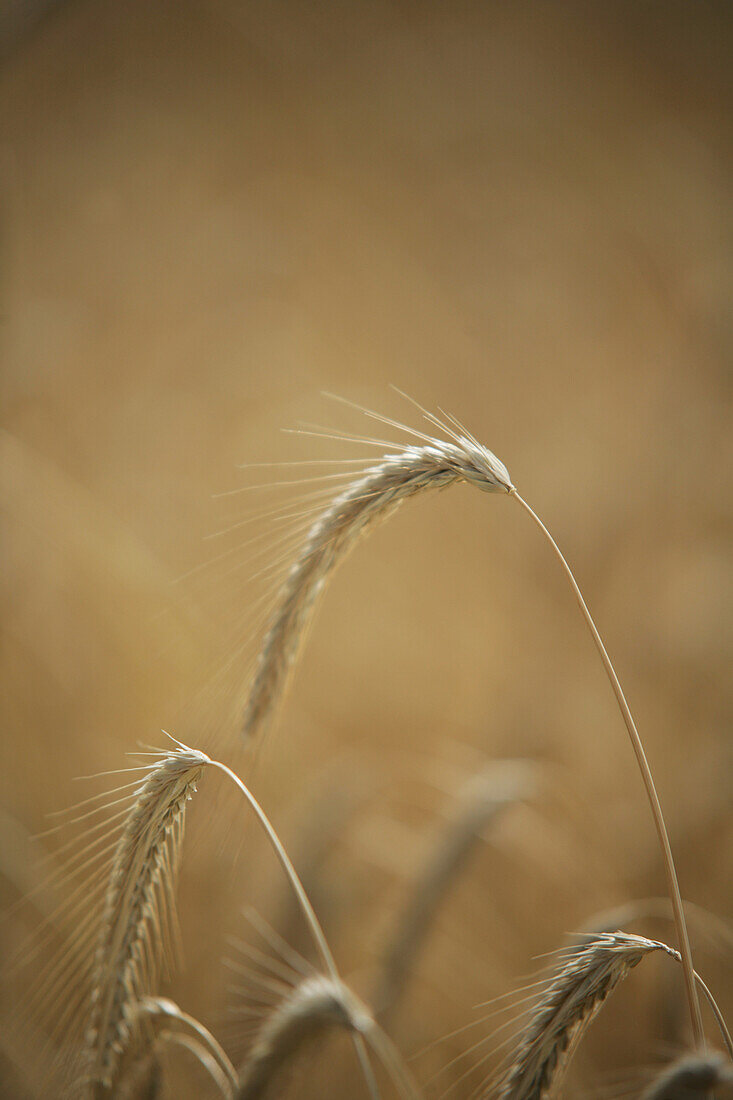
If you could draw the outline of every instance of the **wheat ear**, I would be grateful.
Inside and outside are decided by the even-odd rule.
[[[465,864],[482,830],[497,818],[504,809],[528,794],[532,784],[531,769],[524,761],[500,761],[484,772],[470,778],[460,791],[452,819],[444,830],[429,857],[399,917],[384,956],[379,988],[375,1001],[382,1021],[398,1000],[434,918],[439,904]]]
[[[379,462],[364,472],[336,497],[311,527],[279,593],[276,610],[270,622],[258,658],[244,716],[244,737],[250,739],[262,728],[281,695],[318,597],[332,572],[362,535],[378,522],[384,520],[406,501],[429,489],[441,489],[460,481],[467,481],[488,492],[508,492],[512,486],[507,469],[492,453],[470,438],[456,435],[455,441],[447,442],[430,438],[423,445],[401,446],[396,454],[386,454]]]
[[[203,753],[181,746],[166,752],[142,782],[115,851],[104,904],[103,918],[93,972],[91,1020],[86,1035],[86,1073],[94,1096],[102,1097],[112,1093],[121,1055],[130,1039],[130,1015],[135,1004],[149,991],[155,979],[160,952],[160,925],[173,914],[173,887],[183,829],[185,807],[209,759]]]
[[[303,980],[264,1020],[240,1075],[240,1085],[237,1095],[238,1100],[258,1100],[266,1094],[281,1068],[295,1057],[305,1043],[335,1028],[365,1034],[372,1025],[371,1014],[342,982],[318,974]]]
[[[566,1067],[586,1029],[616,985],[649,953],[666,949],[662,943],[626,934],[616,933],[600,936],[569,952],[550,984],[544,991],[512,1056],[513,1060],[497,1092],[497,1100],[539,1100],[550,1095],[557,1085],[559,1075]]]
[[[711,1089],[723,1086],[728,1094],[728,1088],[733,1086],[733,1063],[726,1061],[721,1055],[714,1053],[684,1057],[663,1071],[642,1095],[641,1100],[699,1100],[706,1097]]]
[[[561,963],[552,978],[544,987],[512,1056],[511,1065],[498,1079],[496,1100],[539,1100],[556,1095],[562,1076],[587,1028],[613,989],[646,956],[659,950],[681,963],[680,953],[663,942],[620,932],[588,936],[586,942],[565,952]],[[729,1050],[730,1038],[719,1009],[706,986],[696,973],[695,978],[710,1004]],[[483,1095],[493,1097],[493,1092],[487,1091]]]
[[[419,1092],[403,1060],[368,1008],[341,980],[314,973],[303,978],[265,1019],[259,1030],[240,1075],[240,1086],[236,1100],[258,1100],[270,1092],[282,1068],[293,1061],[305,1044],[322,1036],[335,1029],[345,1030],[367,1043],[390,1077],[400,1096],[407,1100],[419,1100]]]

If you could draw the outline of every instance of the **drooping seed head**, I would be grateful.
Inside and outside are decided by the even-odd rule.
[[[282,1067],[295,1058],[305,1043],[336,1029],[366,1034],[373,1025],[372,1015],[344,983],[329,977],[314,975],[301,982],[265,1020],[240,1075],[241,1082],[237,1100],[258,1100],[266,1095]]]
[[[490,1087],[483,1095],[500,1100],[543,1100],[557,1089],[560,1077],[587,1028],[613,989],[647,955],[658,950],[674,954],[664,943],[617,932],[588,938],[586,942],[570,950],[540,997],[515,1050],[512,1063],[497,1084],[496,1093]]]
[[[132,1006],[149,991],[164,944],[165,929],[160,928],[162,918],[173,916],[173,884],[182,834],[185,806],[210,758],[196,750],[180,747],[165,753],[140,785],[115,852],[109,877],[93,975],[91,1016],[86,1039],[86,1074],[95,1096],[107,1096],[112,1091],[121,1056],[130,1037]]]
[[[330,575],[361,535],[394,512],[405,501],[428,489],[441,489],[462,480],[486,492],[512,492],[513,486],[506,467],[493,453],[471,438],[451,431],[452,441],[428,438],[426,444],[401,446],[361,473],[327,505],[308,531],[281,588],[259,654],[247,700],[243,725],[245,738],[250,739],[263,727],[282,694],[318,597],[322,592]]]
[[[407,449],[422,453],[422,458],[429,456],[434,460],[437,466],[444,464],[452,468],[457,478],[465,480],[486,492],[509,492],[513,487],[507,468],[489,449],[465,437],[459,437],[457,443],[444,443],[440,441],[422,448],[416,447]]]

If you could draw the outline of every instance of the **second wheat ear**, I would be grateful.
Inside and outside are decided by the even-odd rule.
[[[545,536],[562,567],[598,651],[621,711],[647,794],[662,852],[680,949],[694,1041],[700,1051],[705,1043],[691,950],[676,871],[663,814],[643,745],[613,666],[570,567],[547,528],[514,487],[505,465],[453,417],[442,420],[418,405],[427,421],[442,432],[445,438],[429,436],[364,408],[358,411],[409,434],[416,442],[396,445],[378,461],[362,471],[328,503],[309,528],[280,589],[259,653],[245,709],[244,734],[248,741],[263,728],[282,695],[319,598],[336,567],[366,532],[393,513],[402,503],[430,489],[442,489],[465,481],[486,492],[506,494],[516,499]]]

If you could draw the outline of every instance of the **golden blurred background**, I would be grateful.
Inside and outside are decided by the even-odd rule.
[[[46,815],[81,797],[73,777],[120,766],[140,742],[161,744],[161,727],[205,748],[211,743],[248,778],[306,876],[343,971],[366,997],[387,932],[465,777],[501,757],[540,761],[537,795],[503,815],[444,899],[390,1031],[408,1055],[475,1018],[474,1005],[508,989],[595,912],[665,891],[655,833],[616,705],[557,565],[536,531],[513,502],[458,489],[414,502],[357,548],[331,584],[279,718],[253,757],[241,751],[230,715],[245,687],[238,646],[248,637],[250,586],[233,556],[180,582],[223,544],[206,537],[238,521],[241,497],[213,497],[253,482],[239,464],[352,455],[347,445],[279,432],[307,421],[371,435],[376,425],[320,395],[329,390],[420,428],[420,416],[389,384],[457,416],[500,457],[568,555],[618,668],[660,788],[685,897],[725,919],[733,916],[730,714],[731,202],[731,8],[727,2],[489,3],[186,0],[72,1],[48,5],[8,4],[3,22],[2,121],[2,738],[2,896],[11,906],[39,877],[29,837],[45,827]],[[164,989],[213,1028],[235,1033],[222,957],[248,903],[297,940],[279,876],[242,807],[207,777],[190,813],[179,887],[185,963]],[[610,1001],[581,1051],[570,1095],[591,1095],[612,1073],[658,1062],[687,1040],[679,976],[651,964]],[[695,932],[698,965],[730,1017],[733,1005],[731,958]],[[0,1081],[5,1096],[32,1096],[32,1047]],[[422,1083],[470,1042],[459,1037],[411,1063]],[[343,1077],[313,1074],[321,1096],[359,1089],[345,1051]],[[206,695],[210,668],[231,656],[231,697]],[[12,948],[26,931],[17,912],[3,932]],[[633,926],[672,940],[670,923]],[[457,1069],[431,1087],[440,1096]]]

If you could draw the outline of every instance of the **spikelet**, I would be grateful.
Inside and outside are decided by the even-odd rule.
[[[429,438],[424,445],[401,446],[397,453],[385,455],[378,463],[364,472],[336,497],[311,527],[279,593],[276,609],[270,621],[258,658],[244,716],[244,737],[249,740],[263,726],[282,693],[316,603],[332,572],[360,537],[374,525],[390,516],[402,503],[428,489],[441,489],[462,480],[488,492],[509,492],[513,487],[507,470],[496,456],[468,436],[453,434],[454,442]]]

